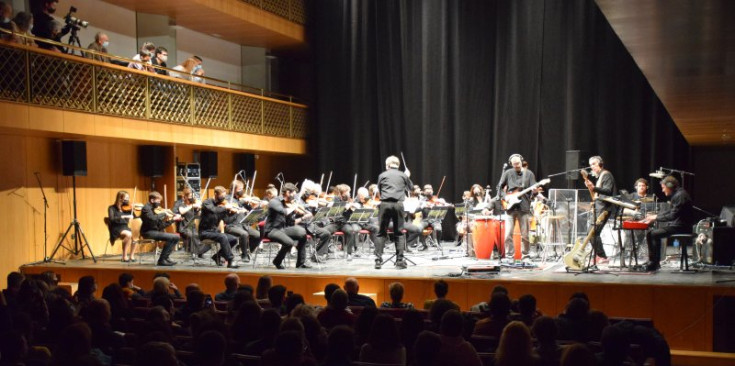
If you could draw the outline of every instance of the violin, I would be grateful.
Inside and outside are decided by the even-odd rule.
[[[166,216],[167,220],[169,220],[175,217],[176,215],[169,209],[167,209],[162,207],[158,207],[154,209],[154,213],[158,215],[159,214],[164,213]]]

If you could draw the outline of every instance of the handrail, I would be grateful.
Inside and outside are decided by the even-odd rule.
[[[36,37],[31,35],[17,33],[1,28],[0,29],[0,34],[4,33],[8,35],[19,37],[32,40],[36,42],[40,42],[59,47],[69,50],[78,51],[81,55],[90,54],[103,58],[116,60],[126,63],[138,63],[133,59],[80,47],[73,45],[64,43],[49,39]],[[242,84],[206,76],[197,76],[197,78],[207,80],[209,84],[213,83],[218,86],[233,90],[237,90],[251,93],[269,97],[274,99],[285,100],[292,102],[299,100],[292,96],[269,91],[264,89]],[[160,70],[164,70],[168,72],[181,73],[180,71],[170,68],[149,64],[145,66]],[[67,53],[70,55],[77,56],[73,53]],[[182,78],[181,80],[187,80]]]
[[[307,109],[306,105],[255,94],[170,77],[52,51],[10,43],[0,42],[0,64],[4,66],[0,77],[0,100],[23,103],[130,118],[256,134],[294,138],[305,138],[307,134]]]

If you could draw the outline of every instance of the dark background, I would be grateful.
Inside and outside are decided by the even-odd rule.
[[[538,178],[564,170],[566,150],[583,150],[582,167],[590,155],[602,155],[620,187],[632,190],[633,182],[660,167],[690,170],[699,174],[685,183],[697,203],[717,214],[723,204],[735,201],[731,182],[735,160],[732,146],[690,148],[636,64],[592,0],[571,1],[557,0],[519,1],[504,0],[426,1],[321,0],[310,2],[309,59],[283,58],[284,68],[299,71],[281,75],[282,91],[309,99],[313,129],[310,144],[315,179],[322,172],[334,171],[333,183],[351,183],[357,172],[359,185],[378,176],[388,155],[404,153],[415,184],[433,183],[436,192],[443,176],[448,176],[441,195],[454,202],[473,183],[496,186],[502,166],[513,152],[523,154]],[[551,188],[567,188],[567,181],[562,177],[552,179]]]

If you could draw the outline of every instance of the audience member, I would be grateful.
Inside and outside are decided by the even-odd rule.
[[[152,297],[151,295],[155,289],[156,285],[156,279],[161,278],[166,278],[165,284],[165,288],[163,287],[159,288],[159,294],[165,294],[163,293],[170,294],[172,299],[179,299],[183,298],[183,297],[178,288],[170,279],[170,275],[165,272],[158,272],[153,276],[154,286],[154,290],[147,294],[147,297]],[[162,282],[159,286],[163,286]]]
[[[406,348],[408,365],[412,363],[414,359],[414,352],[413,352],[415,343],[418,336],[424,329],[424,316],[418,311],[414,309],[410,309],[404,313],[400,325],[400,330],[401,340],[405,348]]]
[[[240,279],[238,275],[234,273],[226,275],[224,282],[225,286],[225,291],[219,293],[215,295],[215,301],[229,301],[233,300],[238,290],[240,283]]]
[[[391,302],[384,302],[381,304],[381,308],[406,309],[413,309],[413,304],[409,303],[403,303],[402,300],[404,293],[404,287],[402,283],[398,282],[394,282],[389,285],[389,291],[391,299]]]
[[[617,327],[608,326],[603,330],[600,341],[602,346],[602,351],[596,355],[597,359],[597,364],[600,366],[619,366],[632,364],[629,359],[630,349],[630,343],[623,330]]]
[[[594,353],[585,345],[581,343],[575,343],[565,348],[562,354],[560,365],[563,366],[596,366],[597,364]]]
[[[442,317],[447,311],[452,310],[459,310],[459,308],[456,304],[451,301],[447,299],[437,299],[434,303],[429,311],[429,318],[431,322],[431,326],[432,330],[438,331],[440,326]]]
[[[511,320],[515,320],[523,322],[527,327],[531,327],[536,319],[542,315],[540,311],[537,310],[536,305],[536,299],[533,295],[528,294],[521,296],[518,300],[518,314],[511,314]]]
[[[265,352],[261,361],[261,365],[266,366],[302,366],[317,365],[316,361],[307,355],[304,350],[305,348],[303,337],[298,331],[287,330],[280,333],[276,338],[274,348]]]
[[[359,348],[360,347],[367,342],[371,331],[374,320],[378,316],[379,312],[377,308],[367,307],[363,308],[359,315],[357,316],[354,324],[355,336],[356,341],[355,346]]]
[[[133,316],[132,309],[126,296],[123,290],[118,283],[111,283],[103,289],[102,297],[109,304],[110,310],[110,323],[115,330],[123,330],[125,327],[125,322]]]
[[[114,332],[110,324],[111,312],[109,303],[103,299],[94,299],[87,305],[84,317],[84,319],[89,326],[91,333],[92,348],[99,350],[111,358],[117,349],[125,345],[124,338],[118,333]]]
[[[340,289],[339,285],[332,283],[330,283],[324,286],[324,298],[328,303],[330,299],[335,290]]]
[[[588,342],[600,342],[602,334],[605,328],[609,327],[610,324],[607,316],[602,311],[596,310],[590,310],[587,315],[586,324],[587,322],[587,333],[584,340]]]
[[[517,321],[512,321],[504,328],[502,333],[496,353],[495,362],[495,366],[534,366],[538,362],[538,358],[533,351],[531,335],[529,330],[523,322]]]
[[[264,275],[259,278],[258,281],[255,292],[255,296],[256,300],[268,300],[269,295],[269,291],[272,286],[272,280],[270,276]]]
[[[150,72],[152,71],[148,64],[150,63],[151,55],[148,51],[142,50],[132,59],[139,59],[136,61],[132,61],[128,63],[127,67],[141,71],[145,71]]]
[[[492,297],[489,307],[490,316],[480,320],[475,324],[474,334],[479,335],[495,337],[499,338],[504,328],[510,321],[510,308],[511,304],[510,300],[506,294],[502,292],[496,292]]]
[[[326,308],[318,314],[318,319],[322,326],[329,330],[330,329],[336,326],[341,325],[353,326],[355,322],[355,315],[348,311],[347,307],[348,301],[347,293],[341,289],[337,289],[333,294]]]
[[[440,332],[441,345],[439,355],[439,365],[473,365],[482,366],[482,362],[479,357],[473,346],[463,338],[463,325],[464,321],[460,312],[455,308],[444,313],[441,319]]]
[[[6,303],[8,307],[11,311],[16,311],[18,304],[18,296],[21,286],[25,279],[22,273],[16,272],[12,272],[7,275],[7,288],[2,291]]]
[[[165,47],[159,46],[155,51],[154,56],[152,59],[152,64],[156,66],[161,66],[159,67],[167,68],[168,51]],[[160,68],[154,68],[155,72],[161,75],[168,75],[168,71],[164,69]]]
[[[197,62],[195,66],[193,68],[191,72],[191,80],[195,82],[204,84],[206,81],[203,76],[204,76],[203,61],[201,57],[195,55],[191,57]]]
[[[0,17],[1,15],[0,24],[0,28],[4,29],[8,31],[12,31],[11,19],[13,15],[12,0],[7,0],[7,2],[3,1],[0,1]]]
[[[156,341],[152,341],[144,344],[139,350],[134,366],[149,366],[153,365],[160,366],[179,366],[179,363],[176,357],[176,353],[173,347],[170,343]]]
[[[27,38],[32,36],[31,31],[34,25],[33,15],[31,13],[23,12],[18,12],[11,22],[11,27],[14,34],[13,35],[11,41],[18,44],[31,47],[36,47],[35,42],[31,38]]]
[[[348,277],[345,281],[343,288],[348,295],[349,300],[347,306],[377,307],[374,300],[367,296],[358,293],[359,291],[359,284],[357,279],[353,277]]]
[[[292,312],[297,306],[305,304],[305,300],[301,294],[290,294],[285,300],[284,302],[285,314],[289,315],[293,313]]]
[[[537,341],[537,345],[534,350],[539,357],[538,366],[558,366],[560,361],[562,348],[556,342],[557,333],[558,333],[556,323],[552,317],[542,316],[535,320],[531,330]]]
[[[359,360],[362,362],[389,364],[406,364],[406,350],[400,341],[398,330],[393,317],[386,314],[380,314],[374,319],[368,341],[360,348]]]
[[[134,284],[134,275],[127,273],[121,273],[118,278],[118,282],[125,296],[129,299],[139,299],[145,297],[145,292],[139,287]]]
[[[31,9],[34,19],[34,25],[32,32],[35,37],[49,39],[60,43],[62,37],[70,31],[70,28],[66,27],[62,29],[59,23],[52,16],[56,11],[56,5],[59,0],[32,0],[30,4]],[[56,46],[46,42],[36,41],[39,48],[61,52],[64,50],[62,46]]]
[[[201,333],[196,342],[195,355],[196,365],[201,366],[222,366],[225,362],[225,355],[227,348],[227,341],[224,335],[218,331],[211,330]]]
[[[185,60],[180,64],[172,68],[176,71],[169,72],[169,76],[182,79],[190,80],[193,71],[198,62],[195,58],[190,57]]]
[[[486,313],[490,311],[490,307],[489,302],[481,302],[470,307],[470,311],[475,312],[481,312]],[[506,295],[509,299],[509,293],[506,287],[502,285],[497,285],[493,287],[493,288],[490,294],[490,299],[492,299],[493,295],[497,293],[501,293]]]
[[[430,331],[422,331],[416,339],[414,350],[413,361],[408,365],[419,366],[439,366],[439,357],[442,345],[442,341],[439,335]]]
[[[76,306],[78,311],[81,311],[84,306],[85,306],[94,299],[94,294],[97,289],[97,284],[93,276],[84,276],[79,279],[78,286],[77,290],[73,296],[73,300]]]
[[[449,288],[449,284],[443,280],[439,280],[434,283],[434,292],[437,298],[435,299],[425,300],[423,309],[429,310],[433,304],[436,299],[444,299],[446,298]]]
[[[92,43],[86,48],[101,54],[107,54],[108,52],[107,48],[109,45],[109,38],[107,34],[103,32],[97,32]],[[92,53],[86,53],[83,55],[87,58],[102,62],[110,62],[110,58],[104,56]]]
[[[261,313],[257,339],[247,344],[243,352],[244,354],[257,356],[261,356],[263,352],[273,347],[275,340],[280,328],[282,319],[280,315],[273,309],[266,309]],[[247,325],[250,327],[254,327],[254,325]]]
[[[258,304],[252,301],[249,301],[242,304],[233,323],[231,333],[232,331],[233,340],[238,343],[240,348],[246,348],[249,343],[258,339],[258,333],[260,326],[262,311]]]
[[[589,308],[589,304],[585,299],[578,297],[573,297],[570,300],[565,309],[564,313],[559,315],[557,318],[557,324],[559,331],[559,339],[566,340],[572,340],[580,342],[584,342],[586,340],[588,331],[587,328],[587,323]]]
[[[287,290],[285,286],[281,285],[275,285],[269,289],[268,294],[269,303],[271,308],[276,309],[282,315],[287,315],[284,303],[287,294]]]
[[[351,366],[352,362],[352,356],[354,349],[355,339],[353,330],[347,326],[342,325],[332,328],[329,334],[327,343],[328,347],[327,356],[323,366]]]

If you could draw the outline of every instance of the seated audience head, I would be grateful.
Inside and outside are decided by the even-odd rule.
[[[174,306],[173,301],[170,295],[166,294],[156,294],[151,297],[151,306],[159,306],[163,308],[169,315],[173,315],[174,310]]]
[[[190,293],[194,291],[201,291],[201,287],[196,283],[191,283],[187,285],[185,289],[185,296],[188,297],[189,297]]]
[[[134,276],[132,274],[123,272],[119,275],[118,280],[119,285],[123,288],[129,288],[133,287]]]
[[[532,294],[527,294],[522,296],[518,300],[518,309],[520,314],[526,317],[532,317],[536,311],[536,299]]]
[[[600,340],[603,350],[603,357],[608,363],[606,364],[622,364],[628,356],[630,352],[630,343],[623,330],[618,327],[609,326],[604,329]]]
[[[275,340],[275,344],[274,351],[280,361],[280,364],[285,365],[298,365],[305,351],[305,344],[303,333],[299,333],[298,331],[286,330],[278,334]]]
[[[265,339],[273,339],[278,333],[280,329],[281,325],[282,319],[279,313],[273,309],[267,309],[262,312],[260,320],[260,328],[259,334],[260,338]]]
[[[57,286],[59,281],[58,278],[57,274],[53,271],[43,271],[45,272],[41,273],[40,279],[46,283],[50,289],[51,289]]]
[[[147,41],[143,43],[140,49],[141,52],[145,51],[146,52],[150,55],[152,55],[155,51],[156,47],[154,43],[149,41]]]
[[[519,321],[512,321],[503,329],[496,352],[496,365],[527,365],[531,364],[530,360],[533,353],[532,348],[532,341],[530,332],[524,323]]]
[[[155,295],[169,295],[169,290],[171,283],[168,277],[161,276],[154,279],[153,284],[152,297]]]
[[[414,365],[437,365],[437,362],[442,345],[441,339],[439,335],[431,331],[425,330],[420,333],[416,339],[414,347]]]
[[[269,289],[268,294],[268,298],[270,302],[272,307],[277,309],[282,306],[286,296],[287,290],[285,286],[281,285],[275,285]]]
[[[507,318],[510,314],[511,306],[511,302],[506,293],[498,292],[493,294],[491,301],[489,305],[491,318],[496,319],[503,319]]]
[[[259,278],[256,288],[255,298],[259,300],[264,299],[268,299],[269,290],[272,286],[272,280],[270,276],[264,275]]]
[[[346,310],[348,302],[348,297],[347,292],[341,289],[336,289],[332,295],[328,304],[329,307],[335,310]]]
[[[171,366],[178,366],[179,364],[176,355],[176,351],[170,343],[157,341],[153,341],[145,344],[138,349],[135,366],[146,366],[150,365]]]
[[[29,32],[33,25],[33,15],[30,13],[21,11],[17,13],[13,20],[13,21],[21,32],[24,33]]]
[[[333,327],[328,335],[327,344],[328,351],[327,352],[327,360],[336,363],[342,361],[349,365],[355,345],[355,336],[354,331],[350,327],[343,325]]]
[[[449,286],[447,282],[443,280],[439,280],[434,283],[434,292],[437,298],[443,299],[447,296],[449,288]]]
[[[392,316],[387,314],[378,314],[374,320],[367,341],[367,343],[372,345],[375,348],[381,350],[391,350],[402,346],[399,336],[398,329]]]
[[[287,314],[291,314],[291,313],[296,307],[305,303],[304,297],[300,294],[292,294],[286,298],[285,301],[286,312]]]
[[[67,326],[61,333],[57,347],[53,355],[56,364],[67,365],[71,365],[75,364],[75,360],[79,357],[89,355],[92,350],[91,329],[85,322],[79,322]]]
[[[556,322],[553,318],[546,316],[541,316],[535,320],[531,330],[533,334],[540,344],[555,344],[557,338],[558,330]]]
[[[563,366],[597,366],[597,361],[595,355],[586,345],[580,343],[576,343],[566,347],[562,353],[560,365]]]
[[[77,296],[80,297],[89,298],[93,297],[97,289],[97,285],[94,276],[84,276],[79,279],[77,292]]]
[[[358,293],[359,291],[359,283],[357,279],[353,277],[350,277],[346,279],[343,287],[345,291],[346,291],[348,295],[353,295]]]
[[[17,293],[20,289],[21,285],[25,279],[24,275],[18,272],[10,272],[7,276],[7,288],[10,292],[15,293]]]
[[[450,310],[459,310],[459,307],[451,301],[446,299],[437,299],[432,305],[431,309],[429,311],[429,315],[431,322],[437,326],[439,326],[442,318],[445,313]]]
[[[424,330],[424,317],[422,313],[415,309],[408,309],[403,315],[400,325],[401,332],[400,333],[404,344],[407,348],[407,350],[411,350],[418,334]]]
[[[214,330],[209,330],[200,334],[196,341],[196,346],[195,350],[196,357],[199,361],[199,365],[218,366],[225,364],[225,355],[227,348],[227,340],[223,334]]]
[[[109,323],[111,316],[111,312],[110,305],[107,300],[103,299],[94,299],[89,303],[85,309],[84,315],[84,319],[90,324],[105,324]]]
[[[590,302],[588,297],[586,293],[584,292],[575,292],[570,296],[569,301],[573,300],[571,299],[579,298],[584,300],[588,303]]]
[[[589,304],[586,299],[580,298],[572,298],[567,305],[565,310],[565,314],[568,319],[575,320],[583,320],[587,317],[589,310]]]
[[[230,273],[232,274],[229,274],[225,277],[224,282],[225,286],[228,291],[236,291],[238,288],[240,284],[240,279],[238,275],[234,273]]]
[[[324,297],[328,303],[330,299],[335,290],[340,289],[339,285],[332,283],[330,283],[325,286],[324,291]]]
[[[603,334],[603,330],[610,325],[608,318],[604,313],[598,310],[590,310],[587,316],[587,325],[588,334],[587,341],[593,341],[598,342]]]
[[[491,296],[497,293],[502,293],[509,297],[509,292],[505,286],[503,285],[498,285],[494,286],[491,292]]]
[[[192,311],[198,311],[204,308],[206,296],[202,291],[198,289],[194,289],[189,292],[186,299],[187,307]]]
[[[376,317],[378,316],[379,312],[377,308],[369,307],[364,307],[355,321],[354,328],[356,335],[358,339],[358,342],[363,343],[366,341],[370,333],[373,324]]]
[[[392,302],[395,304],[401,303],[403,298],[404,292],[404,287],[402,283],[398,282],[394,282],[389,285],[389,291]]]
[[[103,47],[107,47],[109,44],[109,38],[107,34],[103,32],[97,32],[95,35],[94,41],[98,44]]]
[[[461,314],[458,310],[453,310],[446,311],[441,319],[440,332],[441,335],[449,337],[460,337],[463,332],[463,323],[464,321]]]
[[[6,0],[8,1],[0,1],[0,14],[2,17],[2,23],[7,23],[9,22],[11,18],[13,13],[12,2],[11,0]]]

